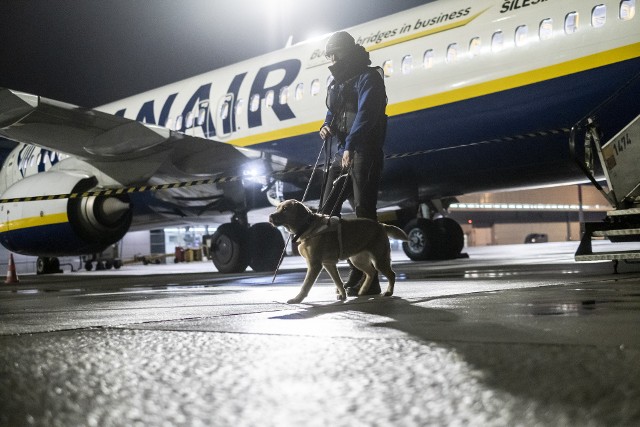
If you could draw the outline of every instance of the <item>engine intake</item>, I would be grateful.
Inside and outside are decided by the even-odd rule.
[[[95,196],[53,200],[41,200],[0,205],[0,221],[6,218],[6,222],[0,224],[0,243],[13,252],[37,256],[58,256],[87,254],[100,252],[121,239],[129,229],[132,219],[132,208],[127,195],[111,196]],[[13,198],[87,192],[97,185],[97,178],[68,172],[50,171],[27,177],[10,187],[2,197]]]

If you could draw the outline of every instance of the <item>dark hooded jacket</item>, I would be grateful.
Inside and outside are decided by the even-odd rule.
[[[383,76],[379,67],[370,67],[369,53],[360,45],[356,45],[353,53],[329,67],[334,79],[328,87],[327,102],[328,111],[323,125],[329,126],[338,139],[340,150],[345,150],[360,152],[381,152],[386,134],[387,118],[385,111],[387,100]]]

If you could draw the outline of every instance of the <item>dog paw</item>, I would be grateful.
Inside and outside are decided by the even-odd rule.
[[[302,302],[303,299],[301,298],[296,298],[298,297],[291,299],[287,301],[287,304],[297,304],[301,302]]]
[[[393,295],[393,292],[388,291],[383,294],[385,297],[389,297]]]
[[[344,295],[339,294],[336,296],[337,300],[341,301],[345,301],[347,299],[346,294]]]

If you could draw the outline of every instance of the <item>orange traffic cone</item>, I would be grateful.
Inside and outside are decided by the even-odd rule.
[[[10,255],[8,266],[7,276],[5,282],[7,284],[18,283],[19,281],[18,277],[17,276],[15,264],[12,252]]]

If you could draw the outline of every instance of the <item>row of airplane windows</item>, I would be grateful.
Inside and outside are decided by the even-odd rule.
[[[253,94],[249,100],[249,109],[253,112],[258,110],[262,101],[267,109],[273,106],[276,94],[271,90],[266,92],[264,99],[258,94]],[[591,28],[601,28],[607,23],[607,7],[604,3],[593,7],[591,14]],[[629,21],[635,17],[636,9],[636,0],[622,0],[619,5],[618,16],[619,21]],[[554,34],[554,21],[551,17],[541,20],[538,26],[537,36],[538,40],[543,41],[551,39]],[[578,32],[580,25],[579,13],[574,11],[569,13],[565,16],[563,25],[564,33],[568,35]],[[532,40],[528,25],[521,25],[515,28],[513,41],[516,47],[522,47]],[[444,58],[446,64],[454,63],[460,59],[463,50],[459,43],[452,43],[447,46]],[[501,29],[493,33],[490,40],[490,52],[501,52],[505,47],[505,34]],[[481,37],[473,37],[468,44],[468,58],[480,56],[483,46]],[[403,75],[408,75],[415,69],[413,55],[405,55],[401,61],[400,70]],[[436,57],[435,49],[428,49],[423,54],[421,68],[426,69],[433,68]],[[202,108],[197,118],[190,114],[186,119],[186,128],[192,127],[196,122],[199,127],[204,123],[206,115],[206,108]],[[232,101],[221,103],[218,113],[219,118],[224,120],[229,117]],[[386,79],[394,75],[394,61],[390,59],[383,62],[382,66]],[[286,86],[281,88],[278,94],[278,102],[283,105],[289,102],[290,88]],[[321,91],[320,79],[315,78],[309,86],[309,94],[313,97],[319,95]],[[302,100],[305,95],[305,82],[300,82],[295,87],[293,94],[296,101]],[[244,100],[240,97],[235,104],[236,117],[241,116],[245,106]],[[182,116],[177,118],[174,129],[181,129],[183,122]],[[327,87],[332,79],[330,75],[326,80]]]

